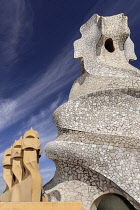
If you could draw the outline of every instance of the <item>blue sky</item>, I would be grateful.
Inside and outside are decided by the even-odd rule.
[[[2,158],[3,152],[13,144],[14,140],[17,140],[24,132],[32,127],[39,132],[42,145],[42,149],[45,147],[46,143],[55,139],[57,135],[57,131],[55,126],[52,121],[52,114],[55,109],[63,103],[67,101],[69,92],[75,79],[80,76],[80,60],[73,60],[73,42],[80,37],[79,27],[83,24],[95,13],[104,16],[108,16],[123,13],[129,17],[129,25],[131,32],[131,37],[135,44],[135,49],[138,60],[131,64],[140,69],[140,0],[58,0],[0,0],[0,161]],[[43,185],[52,178],[55,171],[55,166],[52,161],[45,157],[44,150],[40,161],[40,169],[43,179]],[[2,166],[0,166],[0,194],[4,190],[5,186],[2,176]]]

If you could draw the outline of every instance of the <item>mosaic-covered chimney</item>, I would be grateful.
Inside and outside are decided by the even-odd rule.
[[[83,68],[81,76],[75,81],[70,92],[68,102],[62,105],[54,112],[53,117],[55,124],[58,129],[58,136],[56,140],[47,144],[45,150],[48,157],[53,160],[56,166],[56,172],[52,180],[43,187],[48,195],[49,201],[82,201],[83,205],[83,210],[100,210],[103,202],[108,202],[120,209],[124,206],[128,209],[140,209],[140,154],[139,150],[140,144],[140,71],[128,63],[131,60],[136,60],[136,56],[134,50],[134,45],[130,37],[130,32],[127,21],[127,17],[122,14],[109,17],[103,17],[95,14],[80,28],[81,36],[74,44],[74,57],[82,61]]]

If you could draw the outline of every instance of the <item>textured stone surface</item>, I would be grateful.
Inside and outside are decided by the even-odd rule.
[[[12,203],[5,203],[1,202],[0,205],[0,209],[3,210],[59,210],[57,209],[66,210],[81,210],[81,208],[82,204],[79,202],[67,202],[63,203],[61,202],[62,203],[51,202],[53,203],[46,202],[42,203],[38,202],[34,203],[29,202],[27,203],[14,203],[16,202]]]
[[[42,195],[42,179],[39,170],[39,158],[41,155],[41,145],[39,137],[38,132],[32,129],[32,128],[28,131],[26,131],[23,138],[21,137],[18,141],[17,139],[11,147],[11,148],[5,151],[3,161],[2,161],[4,169],[3,174],[4,181],[6,182],[6,188],[2,195],[0,197],[0,201],[3,202],[37,202],[41,201]],[[43,200],[45,200],[45,196],[43,196]]]
[[[75,52],[74,57],[82,60],[82,74],[74,83],[70,92],[69,101],[61,106],[54,112],[53,117],[55,123],[58,129],[58,136],[56,140],[47,144],[45,149],[46,155],[54,161],[56,165],[56,172],[54,178],[43,187],[48,195],[50,201],[56,200],[59,201],[75,201],[79,199],[83,202],[83,210],[96,209],[97,206],[93,206],[97,199],[101,196],[108,193],[114,193],[122,195],[138,209],[140,209],[140,137],[140,71],[128,63],[129,60],[135,60],[136,56],[134,52],[134,45],[130,37],[130,31],[127,24],[127,17],[122,14],[109,17],[101,17],[97,15],[92,16],[90,20],[81,27],[80,30],[82,37],[74,43]]]

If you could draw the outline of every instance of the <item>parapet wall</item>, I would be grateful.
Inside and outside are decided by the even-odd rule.
[[[62,203],[53,202],[49,203],[49,202],[44,203],[38,202],[32,203],[30,202],[26,203],[21,202],[15,203],[16,202],[12,203],[7,203],[1,202],[0,205],[0,209],[3,210],[59,210],[57,209],[62,210],[81,210],[82,208],[82,203],[80,202],[60,202]]]

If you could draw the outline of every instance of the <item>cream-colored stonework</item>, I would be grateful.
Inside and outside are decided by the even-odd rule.
[[[52,203],[46,202],[42,203],[38,202],[32,203],[29,202],[29,203],[22,202],[18,203],[5,203],[1,202],[0,205],[0,209],[3,210],[82,210],[82,203],[80,202],[60,202],[62,203],[54,202],[50,202]]]
[[[127,17],[122,14],[109,17],[103,17],[95,14],[80,28],[81,36],[74,44],[74,57],[77,59],[82,59],[82,70],[81,75],[74,83],[71,89],[68,102],[59,107],[53,114],[53,118],[58,130],[58,136],[56,140],[47,144],[45,150],[47,156],[53,160],[56,165],[56,172],[52,180],[45,185],[44,188],[48,196],[49,201],[76,201],[81,200],[83,204],[82,210],[96,210],[102,197],[109,194],[120,195],[127,199],[137,210],[140,209],[140,138],[140,71],[129,64],[129,60],[136,60],[136,56],[134,50],[134,45],[130,37],[130,32],[127,21]]]
[[[24,136],[14,142],[10,149],[6,150],[4,154],[3,161],[4,172],[3,173],[3,177],[7,185],[5,190],[3,194],[1,195],[0,200],[0,201],[5,202],[39,202],[42,200],[42,179],[39,170],[39,158],[41,155],[41,146],[38,133],[34,130],[31,128],[30,130],[25,132]],[[46,201],[48,197],[43,196],[44,201]]]
[[[10,201],[11,195],[11,191],[13,179],[12,170],[11,152],[11,149],[13,148],[10,148],[5,151],[2,163],[3,167],[3,178],[6,184],[6,188],[3,194],[1,195],[0,200],[3,201],[7,202]]]

